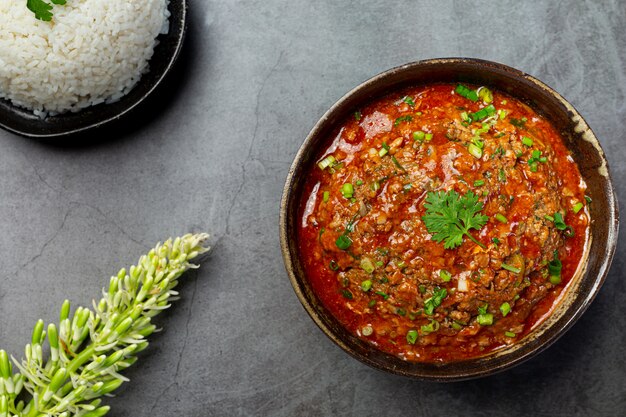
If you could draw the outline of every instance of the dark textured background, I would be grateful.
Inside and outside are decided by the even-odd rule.
[[[164,328],[129,375],[131,379],[109,403],[113,406],[112,416],[365,416],[369,415],[468,416],[623,416],[626,412],[626,336],[623,232],[612,270],[600,294],[582,319],[548,351],[516,368],[492,377],[454,384],[425,383],[384,374],[355,361],[328,340],[311,321],[295,297],[283,267],[278,241],[278,206],[283,182],[291,161],[303,139],[321,114],[349,89],[381,71],[413,60],[450,56],[476,57],[501,62],[532,74],[562,93],[585,117],[605,148],[620,200],[626,195],[626,133],[626,4],[622,1],[390,1],[305,1],[299,0],[213,1],[191,0],[189,34],[182,60],[168,86],[142,116],[127,120],[128,130],[81,138],[73,144],[40,143],[0,131],[0,318],[1,347],[20,357],[36,319],[53,320],[64,297],[88,305],[113,272],[134,260],[156,241],[193,230],[211,231],[215,250],[199,272],[190,274],[181,288],[182,300],[158,321]]]

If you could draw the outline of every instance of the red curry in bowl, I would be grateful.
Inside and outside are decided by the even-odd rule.
[[[589,233],[589,198],[585,195],[586,185],[571,155],[552,125],[528,106],[506,94],[471,85],[438,84],[404,89],[369,104],[344,122],[318,158],[318,164],[307,179],[300,207],[299,250],[307,278],[322,303],[349,331],[383,351],[417,362],[454,361],[477,357],[520,340],[549,314],[579,267]]]

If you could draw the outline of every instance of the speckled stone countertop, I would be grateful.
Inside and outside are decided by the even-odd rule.
[[[626,335],[623,231],[607,283],[582,319],[551,348],[520,366],[495,376],[467,382],[440,384],[414,381],[373,370],[348,356],[323,335],[299,304],[284,270],[278,242],[278,208],[282,186],[292,159],[307,133],[324,111],[353,86],[384,70],[411,61],[435,57],[462,56],[495,60],[534,75],[564,95],[584,116],[605,149],[620,201],[626,194],[626,5],[623,1],[527,2],[398,1],[394,2],[273,0],[215,1],[191,0],[188,39],[175,74],[143,116],[127,120],[124,129],[67,142],[37,142],[0,131],[0,250],[3,267],[0,282],[0,343],[12,354],[20,358],[36,319],[55,320],[62,300],[68,298],[75,304],[89,305],[111,275],[161,239],[191,231],[210,231],[214,250],[201,269],[188,275],[181,289],[182,299],[157,322],[164,328],[128,375],[131,379],[109,403],[112,417],[219,416],[622,416],[626,414]]]

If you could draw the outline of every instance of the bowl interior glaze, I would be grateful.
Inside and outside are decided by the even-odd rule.
[[[149,72],[143,75],[135,87],[125,96],[118,101],[114,103],[91,106],[74,113],[70,112],[52,116],[42,119],[28,110],[14,105],[8,100],[0,99],[0,127],[17,134],[28,137],[44,139],[77,134],[115,122],[129,113],[146,100],[165,78],[172,68],[181,51],[187,27],[187,0],[174,0],[169,3],[168,8],[170,12],[169,23],[169,32],[156,38],[159,42],[149,63]]]
[[[534,77],[504,65],[482,60],[459,58],[446,58],[416,62],[392,69],[370,79],[349,92],[327,111],[312,129],[296,156],[285,183],[280,212],[280,229],[281,247],[286,268],[295,292],[308,313],[326,335],[349,354],[368,365],[392,373],[415,378],[442,381],[459,380],[488,375],[516,365],[545,349],[562,335],[583,313],[596,296],[608,272],[617,242],[618,220],[618,208],[605,156],[596,137],[578,112],[560,95]],[[548,318],[516,344],[475,359],[445,363],[412,363],[378,350],[350,333],[327,311],[311,288],[304,272],[298,251],[297,229],[299,205],[307,172],[314,167],[316,154],[346,118],[365,103],[407,86],[436,83],[453,83],[457,82],[485,85],[507,93],[528,104],[553,123],[571,152],[588,186],[588,193],[592,199],[590,237],[581,266],[568,285],[557,306]]]

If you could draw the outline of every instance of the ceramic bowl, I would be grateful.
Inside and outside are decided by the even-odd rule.
[[[618,207],[605,155],[596,137],[580,114],[560,95],[541,81],[516,69],[500,64],[481,60],[460,58],[447,58],[415,62],[392,69],[369,79],[346,94],[323,115],[310,132],[298,152],[287,176],[280,208],[280,240],[285,265],[295,293],[309,315],[327,336],[349,354],[364,363],[380,370],[415,378],[442,381],[460,380],[489,375],[521,363],[550,346],[580,318],[598,293],[608,272],[617,242],[618,222]],[[304,271],[298,251],[297,225],[298,221],[298,208],[307,172],[315,168],[315,157],[340,125],[353,111],[374,99],[407,86],[436,83],[454,83],[458,82],[485,85],[507,93],[526,103],[552,122],[561,134],[588,186],[588,193],[593,201],[591,208],[591,238],[583,258],[584,266],[578,275],[573,277],[560,302],[547,319],[516,344],[474,359],[445,363],[419,363],[409,362],[379,350],[348,332],[326,309],[312,290]]]
[[[149,63],[150,68],[149,72],[143,75],[137,85],[125,96],[115,103],[97,105],[88,107],[76,113],[69,112],[43,119],[35,115],[30,111],[14,105],[8,100],[0,99],[0,127],[17,134],[28,137],[45,139],[79,134],[89,130],[102,127],[118,120],[132,111],[148,98],[164,80],[173,67],[181,51],[187,27],[187,0],[172,0],[168,8],[171,14],[169,21],[169,32],[156,38],[159,42]]]

